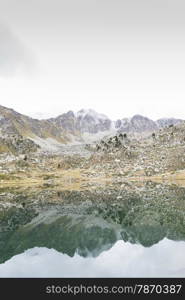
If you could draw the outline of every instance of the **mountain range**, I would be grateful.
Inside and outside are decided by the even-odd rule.
[[[72,111],[62,114],[55,118],[45,119],[41,120],[35,119],[19,113],[12,109],[0,106],[0,131],[1,145],[3,144],[2,139],[7,137],[18,135],[24,138],[28,138],[40,146],[57,145],[78,142],[87,142],[89,137],[93,136],[98,139],[98,135],[105,135],[114,134],[118,132],[144,134],[148,134],[159,129],[182,122],[184,120],[172,118],[161,119],[154,121],[141,115],[136,115],[131,118],[125,118],[113,121],[105,115],[98,113],[91,109],[87,110],[82,109],[76,113]]]

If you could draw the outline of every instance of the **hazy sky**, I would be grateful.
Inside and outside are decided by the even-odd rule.
[[[76,111],[82,108],[91,108],[106,114],[113,119],[132,116],[137,113],[146,115],[154,119],[171,116],[185,118],[185,0],[179,0],[24,0],[0,0],[0,105],[11,107],[23,113],[37,117],[40,112],[44,117],[53,116],[72,110]]]

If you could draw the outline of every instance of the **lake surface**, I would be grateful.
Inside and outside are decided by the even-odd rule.
[[[80,190],[50,189],[42,188],[35,190],[29,188],[19,189],[0,189],[0,277],[185,277],[185,188],[171,185],[148,182],[144,183],[123,183],[103,186],[88,186]]]

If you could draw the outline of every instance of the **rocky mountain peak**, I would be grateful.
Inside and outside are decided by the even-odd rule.
[[[175,125],[180,123],[184,121],[182,119],[168,118],[160,118],[162,119],[158,119],[156,122],[159,128],[163,128],[171,125]]]
[[[150,119],[146,117],[139,114],[134,115],[131,119],[132,121],[137,120],[148,120]]]
[[[88,116],[93,118],[95,120],[104,120],[109,119],[106,115],[99,113],[92,109],[82,109],[76,113],[76,117],[79,118],[83,118]]]
[[[66,114],[66,117],[75,117],[75,116],[74,112],[70,110],[70,112],[69,110]]]
[[[76,118],[77,126],[78,130],[82,133],[87,133],[94,134],[100,132],[109,130],[111,127],[112,122],[106,115],[98,113],[95,111],[91,109],[86,109],[88,110],[82,109],[76,113]]]

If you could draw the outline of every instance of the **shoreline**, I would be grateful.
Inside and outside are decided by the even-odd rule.
[[[4,179],[0,179],[0,188],[9,187],[28,187],[53,188],[58,187],[66,189],[68,188],[71,189],[71,187],[79,189],[86,185],[91,185],[89,186],[98,185],[113,184],[117,183],[132,182],[140,183],[150,181],[160,183],[174,184],[181,187],[185,187],[185,170],[178,171],[169,173],[165,173],[153,176],[143,176],[145,175],[137,176],[125,176],[118,174],[113,173],[108,175],[103,174],[99,175],[95,174],[93,170],[71,169],[67,170],[61,170],[54,173],[54,172],[43,173],[39,172],[26,173],[9,174],[5,174]],[[6,179],[6,178],[10,177],[10,179]]]

